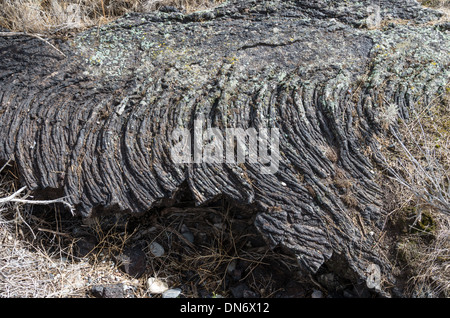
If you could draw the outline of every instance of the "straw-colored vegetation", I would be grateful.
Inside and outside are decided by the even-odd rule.
[[[424,297],[430,295],[450,296],[450,117],[450,86],[442,95],[427,105],[418,102],[418,110],[408,123],[398,120],[399,131],[391,130],[394,141],[386,141],[385,146],[386,164],[391,167],[389,175],[393,182],[392,191],[397,200],[391,213],[391,217],[401,233],[396,244],[400,263],[405,266],[404,270],[410,277],[410,290],[414,295]]]
[[[231,230],[239,220],[233,218],[230,208],[225,205],[213,208],[166,210],[163,219],[159,213],[130,230],[114,224],[105,227],[100,219],[88,225],[76,218],[65,218],[57,206],[36,204],[24,191],[18,193],[18,180],[13,166],[8,164],[0,168],[0,235],[0,297],[85,297],[93,285],[121,283],[126,287],[129,296],[148,297],[146,279],[152,274],[167,281],[172,288],[190,282],[188,297],[200,297],[199,286],[215,294],[228,295],[223,288],[227,268],[236,260],[245,260],[249,265],[248,276],[256,275],[256,268],[276,263],[285,270],[293,270],[294,260],[278,258],[274,252],[267,249],[242,249],[241,245],[247,233]],[[410,123],[398,122],[402,139],[393,130],[391,143],[385,145],[386,162],[391,167],[392,193],[395,198],[389,221],[400,231],[395,243],[398,256],[398,265],[405,274],[411,296],[450,296],[450,115],[449,97],[440,102],[424,106]],[[12,31],[45,34],[74,31],[108,22],[130,11],[151,11],[162,5],[169,5],[188,12],[216,5],[222,1],[189,0],[0,0],[0,26]],[[132,242],[144,234],[147,241],[159,241],[167,250],[163,257],[153,258],[147,248],[150,270],[142,278],[134,279],[121,272],[115,257],[127,243]],[[204,232],[210,244],[194,247],[180,234],[182,225],[204,224]],[[77,257],[76,248],[79,237],[76,233],[82,227],[97,239],[95,249],[85,257]],[[260,280],[255,277],[253,286],[264,297],[269,297],[277,291],[273,280]],[[423,0],[422,4],[439,8],[448,14],[449,0]],[[207,222],[210,218],[218,220],[215,224]]]
[[[263,243],[253,227],[250,214],[245,214],[223,202],[207,208],[169,208],[143,216],[118,219],[106,216],[93,219],[88,224],[61,211],[57,206],[51,205],[40,206],[25,194],[20,196],[20,200],[29,200],[27,204],[8,201],[0,202],[0,297],[91,297],[93,286],[122,284],[125,297],[161,297],[149,293],[147,283],[149,277],[156,277],[166,282],[170,288],[181,288],[184,297],[231,296],[225,282],[227,274],[236,263],[245,264],[241,278],[262,297],[270,297],[281,290],[280,281],[276,281],[276,275],[291,275],[297,271],[295,258],[278,254],[263,244],[259,246],[249,246],[249,241],[255,240]],[[120,255],[125,246],[130,246],[137,242],[145,242],[143,250],[147,257],[146,271],[140,278],[134,278],[121,271]],[[0,197],[6,197],[15,192],[17,181],[11,166],[4,166],[1,175]],[[79,255],[79,243],[86,235],[96,240],[89,254]],[[153,256],[151,245],[154,241],[164,248],[164,255]],[[194,245],[183,233],[187,228],[196,239]],[[237,210],[240,218],[234,217]]]
[[[0,26],[17,32],[50,33],[82,29],[88,27],[106,23],[128,12],[147,12],[157,9],[162,6],[172,6],[182,11],[187,12],[209,8],[223,1],[219,0],[0,0]]]

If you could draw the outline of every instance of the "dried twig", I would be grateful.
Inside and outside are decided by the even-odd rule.
[[[9,166],[11,160],[10,159],[0,168],[0,172],[1,172],[8,166]]]
[[[0,36],[29,36],[34,37],[44,42],[50,46],[63,56],[66,57],[67,57],[64,53],[55,46],[52,44],[47,40],[43,38],[43,35],[38,34],[34,33],[20,32],[0,32]]]
[[[10,202],[29,204],[46,205],[56,203],[61,203],[68,207],[70,210],[73,215],[74,213],[74,207],[69,203],[64,200],[64,198],[55,199],[51,200],[31,200],[20,198],[15,198],[26,189],[26,187],[22,187],[11,195],[4,198],[0,198],[0,204],[4,204]]]
[[[51,230],[42,228],[38,228],[39,231],[51,233],[57,235],[66,237],[71,238],[73,238],[67,233],[65,233]]]

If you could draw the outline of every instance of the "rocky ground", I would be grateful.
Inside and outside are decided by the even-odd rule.
[[[299,205],[297,200],[292,200],[292,206],[285,211],[287,216],[284,230],[291,230],[292,221],[299,222],[294,218],[302,216],[307,226],[301,228],[311,232],[317,224],[308,215],[315,216],[318,211],[326,212],[323,217],[328,217],[331,213],[330,225],[341,216],[346,218],[343,222],[338,222],[339,226],[332,227],[335,232],[336,241],[341,243],[341,239],[351,235],[353,241],[347,244],[348,259],[346,264],[339,264],[341,260],[333,257],[341,252],[338,248],[332,255],[328,250],[338,247],[337,243],[331,244],[325,239],[330,237],[330,226],[324,226],[320,232],[313,231],[326,244],[322,246],[326,261],[316,249],[304,250],[317,254],[306,264],[313,269],[320,269],[314,274],[300,272],[296,257],[292,254],[295,248],[289,250],[290,242],[287,232],[279,231],[278,222],[273,222],[274,226],[261,236],[259,231],[266,230],[264,220],[255,221],[254,205],[240,206],[234,205],[223,197],[210,195],[216,200],[198,207],[194,202],[200,202],[189,195],[189,191],[183,192],[186,196],[176,196],[176,202],[164,207],[152,207],[152,212],[141,215],[113,214],[103,215],[99,210],[90,218],[73,217],[69,212],[56,205],[37,205],[36,202],[25,204],[23,200],[32,198],[30,193],[21,192],[20,195],[16,192],[19,188],[17,172],[11,161],[1,169],[0,210],[0,296],[5,297],[100,297],[104,298],[119,297],[225,297],[243,298],[248,297],[294,297],[299,298],[310,297],[314,298],[327,297],[377,297],[366,288],[369,282],[360,278],[368,276],[363,266],[358,262],[359,279],[348,280],[349,275],[342,275],[357,256],[355,248],[369,260],[373,260],[372,250],[380,249],[378,262],[386,265],[385,272],[409,283],[413,277],[419,281],[424,268],[433,268],[432,272],[427,273],[427,280],[434,282],[441,280],[440,272],[444,271],[443,278],[444,284],[436,288],[432,286],[420,290],[415,296],[423,297],[442,295],[432,290],[448,290],[448,279],[446,269],[448,269],[448,232],[445,231],[446,219],[440,218],[438,213],[421,201],[409,183],[403,188],[398,186],[390,192],[386,179],[374,178],[378,185],[382,185],[376,195],[386,214],[376,218],[376,230],[369,227],[373,214],[377,214],[374,208],[366,208],[365,202],[373,202],[372,197],[365,198],[365,193],[359,193],[353,179],[347,179],[341,170],[330,164],[330,171],[336,172],[332,187],[336,193],[331,195],[328,190],[323,193],[331,196],[331,200],[325,201],[321,191],[327,186],[331,184],[330,180],[324,180],[324,187],[319,181],[317,189],[312,188],[310,184],[305,184],[301,197],[306,203],[302,206],[306,215],[296,215]],[[420,162],[429,166],[429,154],[437,153],[437,149],[448,149],[448,121],[441,121],[442,126],[436,130],[439,134],[429,135],[418,142],[419,151],[408,158],[409,162],[402,166],[410,168],[410,179],[397,175],[397,180],[416,181],[419,174],[411,172],[423,167],[416,164],[414,156],[422,150],[430,136],[439,136],[431,141],[425,156],[418,157]],[[374,47],[377,52],[379,67],[381,71],[389,69],[386,65],[394,69],[399,65],[395,59],[396,54],[388,54],[383,45],[390,47],[391,42],[384,39],[384,32],[373,30],[369,32],[375,40],[382,44]],[[288,53],[296,54],[303,51],[298,48],[303,42],[290,37],[287,42],[255,42],[255,46],[244,43],[236,52],[251,51],[257,46],[261,46],[261,56],[266,50],[279,48],[290,44],[293,48]],[[432,117],[443,118],[440,113],[448,114],[448,103],[441,103],[430,102],[417,119],[408,124],[408,129],[414,126],[417,121],[425,119],[429,122],[440,122]],[[15,162],[22,166],[22,170],[28,171],[31,163],[37,158],[45,157],[49,153],[36,151],[36,133],[31,133],[25,141],[35,141],[31,146],[18,149],[20,155],[29,150],[30,154]],[[405,32],[409,32],[404,20],[410,18],[406,9],[404,19],[389,19],[387,23],[378,25],[387,33],[401,36]],[[445,55],[439,50],[430,53],[437,61],[424,59],[420,53],[417,57],[418,62],[409,66],[421,65],[434,71],[436,67],[445,69]],[[382,140],[377,140],[381,148],[396,154],[391,157],[392,162],[401,163],[402,156],[398,151],[407,148],[399,139],[392,139],[388,144]],[[137,209],[138,203],[133,196],[127,197],[131,192],[120,179],[107,189],[115,192],[117,186],[123,187],[123,193],[131,207],[135,208],[136,214],[146,209]],[[395,123],[397,109],[387,102],[385,112],[380,115],[381,122],[385,128]],[[40,171],[47,169],[50,177],[59,174],[63,169],[52,165],[56,162],[53,158],[47,159],[43,163],[39,162],[32,166]],[[80,162],[85,162],[85,169],[87,176],[84,180],[90,185],[96,184],[89,174],[97,165],[84,161],[85,153],[80,153]],[[410,106],[408,96],[403,90],[392,95],[405,110]],[[234,19],[220,20],[219,27],[225,22],[234,24],[240,16],[241,12],[223,11],[217,12]],[[392,281],[385,282],[384,287],[390,290],[392,296],[403,296],[407,288],[401,291],[396,288],[404,288],[397,280],[395,288],[390,288]],[[357,34],[361,34],[359,15],[355,15],[349,22],[345,19],[339,22],[350,24]],[[67,169],[74,181],[63,183],[71,186],[73,191],[79,191],[78,173],[74,173],[74,169]],[[89,61],[94,69],[101,62],[110,62],[111,59],[95,54]],[[23,127],[33,127],[38,121],[30,115],[28,125],[18,123],[13,119],[14,127],[24,132]],[[281,245],[286,249],[269,247],[266,241],[279,234]],[[152,63],[160,52],[156,50],[154,44],[141,41],[142,47],[152,48],[154,56],[146,56]],[[128,22],[139,24],[136,16],[130,15],[128,20],[116,26],[128,31]],[[427,266],[430,262],[430,257],[426,262],[417,260],[421,254],[436,255],[430,264],[439,264],[437,267]],[[282,194],[273,201],[284,201],[286,182],[276,182]],[[279,213],[286,205],[281,208],[273,204],[268,204],[271,208],[268,212],[275,217],[283,215]],[[86,199],[86,194],[101,195],[105,194],[93,186],[91,190],[79,195],[82,200]],[[356,191],[355,193],[364,197],[360,208],[355,197],[347,195],[348,188]],[[443,172],[448,174],[448,157],[445,156],[434,161],[442,163]],[[258,194],[262,203],[276,193],[272,191],[264,191]],[[336,163],[337,155],[329,151],[321,160]],[[320,22],[319,27],[327,26],[327,31],[333,31],[336,20],[332,19],[324,24]],[[362,56],[366,53],[367,41],[361,41],[361,46],[351,52],[361,52]],[[370,166],[370,175],[385,177],[384,172]],[[98,29],[91,32],[93,38],[103,30],[107,36],[115,36],[116,32],[107,33],[108,29]],[[177,54],[181,51],[165,48],[167,52],[161,55],[171,61],[170,54]],[[207,176],[201,186],[207,192],[214,188],[207,185],[211,178]],[[256,12],[262,16],[268,12],[273,13],[272,7],[268,6]],[[325,42],[330,44],[330,48],[336,48],[336,39],[327,37]],[[48,46],[48,41],[41,48],[56,54],[54,46]],[[225,64],[234,67],[239,63],[234,59],[226,59]],[[313,237],[307,246],[317,247],[318,238]],[[211,18],[200,14],[190,16],[193,20]],[[26,73],[31,70],[26,66],[22,81],[32,80]],[[47,140],[46,134],[42,133],[43,138],[37,138],[38,142],[45,141],[54,142],[56,138]],[[5,143],[5,149],[9,151],[9,146],[18,141],[12,137],[10,141]],[[293,78],[289,85],[279,87],[290,89],[298,83]],[[299,183],[305,182],[316,183],[318,179],[314,178],[306,180],[298,178]],[[294,236],[301,242],[306,237],[302,231]],[[115,72],[119,69],[114,64],[109,68],[99,68],[102,72],[107,69]],[[241,59],[249,58],[259,66],[259,60],[248,54]],[[143,169],[136,169],[136,178],[146,180],[140,173]],[[189,61],[198,49],[182,57]],[[342,61],[343,56],[349,58],[348,54],[336,54],[337,61]],[[68,119],[68,124],[78,123],[84,125],[84,121]],[[33,44],[23,49],[32,52],[38,46]],[[10,132],[13,125],[4,125],[5,135],[9,136],[6,131]],[[318,14],[321,8],[316,8],[310,12],[305,9],[307,14]],[[348,112],[348,128],[352,123],[353,113]],[[443,248],[442,252],[434,253],[437,242]],[[64,173],[53,181],[60,184],[64,178]],[[293,173],[285,173],[282,180],[288,181]],[[344,213],[356,208],[361,215]],[[24,108],[23,115],[30,106],[25,102],[19,105]],[[429,33],[437,34],[436,28],[426,27]],[[394,47],[392,52],[402,48],[413,55],[411,50],[406,50],[404,46]],[[318,150],[306,142],[308,151]],[[173,19],[179,19],[177,13],[168,13]],[[443,179],[434,179],[449,185],[445,175]],[[62,107],[67,105],[67,98],[61,98]],[[32,41],[42,44],[42,39],[33,37]],[[93,130],[100,122],[91,120]],[[48,147],[63,151],[65,147],[58,146]],[[439,28],[445,29],[447,24],[440,21]],[[199,42],[203,42],[205,37],[197,33]],[[107,114],[101,113],[99,120],[107,119]],[[49,180],[45,174],[41,176],[44,184]],[[167,85],[161,85],[161,92],[167,91]],[[15,96],[7,90],[2,96]],[[359,246],[363,239],[365,240],[364,251]],[[417,33],[417,39],[422,39],[426,33],[421,34]],[[269,29],[278,34],[280,27]],[[331,57],[330,50],[325,50],[324,55]],[[22,100],[36,101],[36,98],[28,97]],[[331,16],[336,16],[335,11],[325,12]],[[101,198],[95,197],[95,203],[102,203]],[[424,80],[415,75],[419,85]],[[16,91],[22,93],[24,87],[17,87]],[[449,88],[443,86],[442,91],[449,93]],[[411,271],[411,263],[416,265],[415,271]],[[341,6],[337,16],[342,18],[340,9],[347,7]],[[404,45],[414,46],[415,40]],[[397,123],[400,129],[403,122],[399,119]],[[343,214],[335,215],[338,207]],[[114,208],[117,201],[113,200],[110,205]],[[86,50],[92,49],[92,45],[85,45]],[[40,104],[35,103],[36,109],[41,110]],[[91,138],[92,145],[97,145],[95,139]],[[104,90],[105,97],[110,95],[109,91]],[[318,210],[311,211],[311,206],[316,206]],[[291,18],[290,12],[286,11],[286,17]],[[17,81],[10,81],[9,88]],[[248,14],[247,10],[241,10],[242,14]],[[3,50],[12,56],[11,50]],[[400,170],[407,175],[408,169]],[[79,37],[80,43],[87,39]],[[124,108],[120,108],[117,112],[121,114]],[[244,183],[255,184],[246,179]],[[65,142],[67,138],[62,138],[58,141]],[[191,80],[192,76],[186,76],[186,80]],[[304,136],[306,130],[299,129]],[[236,194],[243,189],[237,187]],[[297,253],[297,255],[308,255],[308,253]],[[179,28],[184,28],[185,24],[181,23]],[[66,53],[57,51],[63,55],[69,52],[67,48]],[[75,110],[79,105],[74,101]],[[309,28],[309,23],[301,27]],[[350,26],[345,26],[345,30],[350,30]],[[173,41],[177,46],[181,41]],[[10,118],[18,118],[13,113]],[[333,119],[339,119],[342,115],[338,115]],[[421,185],[419,181],[411,185]],[[86,118],[91,119],[90,115],[86,113]],[[113,163],[116,157],[110,156]],[[172,73],[167,71],[169,79]],[[310,39],[317,39],[314,34]],[[195,66],[197,61],[190,61]],[[96,100],[92,100],[93,104],[97,105]],[[106,197],[115,198],[114,194]],[[39,62],[36,68],[42,67]],[[297,122],[295,119],[286,122]],[[156,22],[158,17],[152,16]],[[156,65],[156,69],[160,69],[160,65]],[[374,84],[378,77],[374,76]],[[360,235],[353,236],[356,231]],[[431,81],[437,76],[431,76]],[[69,92],[67,96],[75,95]],[[56,98],[51,100],[56,104]],[[115,152],[120,147],[113,148]],[[362,167],[357,162],[356,167]],[[201,193],[194,191],[193,195]],[[405,99],[398,97],[405,95]],[[394,37],[393,43],[398,40]],[[438,43],[439,37],[434,40]],[[236,44],[235,40],[229,43]],[[35,92],[41,91],[39,87]],[[131,97],[141,96],[136,94]],[[135,59],[129,59],[134,63]],[[80,72],[74,72],[77,76]],[[49,87],[57,87],[49,84]],[[353,92],[349,88],[348,93]],[[279,90],[273,90],[278,94]],[[165,105],[165,101],[159,104]],[[291,156],[295,159],[299,156]],[[28,88],[32,86],[23,85]]]
[[[156,213],[139,216],[105,216],[92,219],[89,223],[65,213],[57,207],[15,204],[3,211],[0,220],[0,240],[2,244],[0,251],[0,264],[2,271],[0,278],[0,296],[5,297],[40,297],[161,298],[220,298],[276,298],[375,297],[367,289],[340,278],[324,267],[313,277],[306,277],[299,271],[295,258],[283,251],[270,249],[254,227],[252,212],[230,204],[224,200],[219,200],[206,207],[195,207],[188,197],[186,200],[170,208],[159,209]],[[4,190],[14,184],[14,180],[5,181],[8,173],[2,172]]]

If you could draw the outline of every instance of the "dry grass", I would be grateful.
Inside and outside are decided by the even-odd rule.
[[[420,3],[425,6],[430,7],[439,11],[443,13],[443,15],[439,22],[449,22],[450,20],[450,0],[419,0]]]
[[[111,21],[129,12],[148,12],[157,9],[162,6],[172,6],[185,12],[189,12],[209,8],[223,1],[217,0],[0,0],[0,26],[12,31],[32,33],[51,33],[65,31],[77,30],[96,25],[100,25]]]
[[[106,227],[104,220],[98,219],[87,225],[76,218],[66,219],[62,210],[52,204],[45,208],[34,205],[22,188],[18,194],[17,178],[12,168],[3,170],[0,176],[0,234],[0,297],[89,297],[89,291],[94,285],[120,283],[128,287],[131,297],[150,297],[147,291],[146,281],[151,276],[156,276],[168,282],[170,287],[183,286],[184,297],[201,297],[209,293],[229,296],[227,273],[230,267],[238,264],[244,275],[241,279],[246,281],[262,297],[270,297],[281,287],[272,276],[282,269],[286,273],[296,267],[296,259],[286,256],[282,257],[266,247],[252,247],[247,241],[255,235],[255,228],[252,233],[234,229],[236,226],[247,229],[252,227],[247,220],[235,219],[229,209],[222,206],[205,209],[194,209],[164,210],[165,217],[157,219],[153,216],[139,220],[132,230],[122,228],[128,221],[121,225],[113,224]],[[76,31],[95,25],[106,23],[128,12],[144,12],[157,9],[162,6],[172,6],[184,12],[207,9],[224,1],[221,0],[53,0],[0,0],[0,26],[13,32],[30,33],[45,36],[54,33]],[[166,253],[161,257],[153,257],[147,244],[145,251],[148,261],[146,273],[140,279],[133,279],[119,270],[121,264],[117,262],[117,256],[127,244],[131,244],[139,239],[149,243],[154,241],[164,246]],[[81,228],[96,238],[96,247],[85,257],[77,257],[76,248],[80,237],[74,234]],[[181,233],[182,225],[196,230],[195,236],[204,239],[195,246],[185,239]],[[11,200],[11,194],[22,202]],[[276,263],[276,270],[271,269]]]
[[[448,86],[444,93],[427,105],[418,103],[418,109],[409,123],[398,120],[398,130],[390,128],[394,143],[385,145],[385,163],[390,167],[389,172],[390,177],[397,185],[396,194],[399,206],[392,212],[399,214],[406,226],[405,233],[398,242],[398,252],[410,272],[409,289],[412,295],[422,297],[433,295],[450,297],[450,289],[450,162],[450,90]]]
[[[436,228],[433,230],[431,243],[423,239],[424,234],[429,235],[428,231],[419,228],[420,233],[416,233],[416,237],[403,242],[399,246],[401,251],[404,255],[413,273],[409,283],[410,293],[415,296],[422,297],[438,296],[447,298],[450,297],[450,218],[447,217],[436,219]]]
[[[50,209],[47,205],[43,208],[54,215],[50,218],[44,218],[34,215],[39,206],[32,204],[26,195],[22,195],[23,202],[4,201],[0,203],[0,297],[5,298],[17,297],[21,298],[68,297],[76,297],[85,296],[88,289],[92,286],[98,284],[109,284],[121,282],[137,290],[138,282],[123,275],[109,257],[105,253],[86,258],[78,258],[74,256],[74,247],[77,239],[72,236],[71,226],[76,225],[76,220],[69,226],[62,223],[59,208]],[[0,197],[6,198],[11,197],[9,193],[16,193],[17,180],[12,170],[3,169],[0,181]]]
[[[266,275],[264,268],[280,267],[287,271],[295,269],[295,260],[285,256],[281,258],[275,252],[264,247],[247,247],[247,241],[255,233],[235,230],[249,225],[245,219],[236,219],[227,206],[204,209],[169,209],[140,223],[131,230],[115,224],[105,229],[100,219],[86,227],[77,219],[65,220],[59,208],[50,206],[43,212],[35,213],[40,208],[29,202],[12,202],[8,197],[17,192],[17,179],[12,169],[5,169],[0,175],[0,205],[0,297],[86,297],[94,285],[122,283],[133,297],[149,297],[146,286],[146,278],[156,275],[168,282],[170,287],[183,287],[184,297],[201,297],[205,292],[229,296],[227,288],[227,270],[238,262],[246,265],[242,276],[261,297],[272,297],[279,288],[275,278]],[[447,103],[434,103],[423,108],[414,121],[400,124],[402,139],[394,132],[395,154],[390,154],[387,161],[393,169],[391,175],[398,185],[399,212],[408,208],[410,220],[407,233],[398,244],[398,250],[411,273],[409,281],[411,294],[422,296],[430,292],[434,295],[450,296],[450,240],[449,197],[450,109]],[[207,8],[223,1],[187,0],[0,0],[0,26],[12,31],[44,34],[77,30],[108,22],[130,11],[144,12],[154,10],[163,5],[174,6],[186,12]],[[152,257],[149,249],[144,250],[148,256],[148,270],[141,279],[134,279],[121,272],[115,258],[125,245],[139,239],[158,242],[167,250],[162,257]],[[96,248],[87,257],[76,257],[75,249],[78,239],[73,231],[84,226],[97,240]],[[181,235],[183,225],[193,229],[195,236],[204,238],[203,243],[194,246]],[[423,0],[422,4],[443,10],[448,21],[449,0]],[[395,106],[387,109],[385,121],[390,126]],[[22,191],[14,198],[25,200],[29,199]]]
[[[420,114],[416,114],[414,120],[407,124],[401,123],[401,133],[399,134],[394,130],[391,131],[396,142],[396,148],[399,154],[396,159],[395,163],[396,167],[392,170],[393,178],[403,186],[407,191],[407,193],[412,193],[416,199],[418,204],[418,212],[423,208],[429,208],[437,212],[450,216],[450,129],[450,105],[438,105],[434,104],[426,107],[422,110]]]
[[[421,3],[425,6],[436,8],[449,8],[450,6],[450,1],[448,0],[419,0],[420,4]]]
[[[290,275],[296,271],[297,265],[295,257],[280,254],[268,248],[254,228],[252,214],[247,214],[239,208],[231,206],[224,201],[219,201],[216,206],[197,208],[166,208],[158,214],[149,216],[149,223],[143,222],[135,230],[139,239],[143,238],[138,234],[153,229],[145,236],[147,242],[156,242],[164,247],[166,253],[161,257],[154,257],[149,253],[149,265],[152,275],[165,278],[171,286],[181,287],[186,297],[203,297],[207,295],[220,295],[224,297],[232,297],[229,288],[232,279],[230,273],[231,267],[237,266],[241,272],[236,279],[246,283],[262,297],[272,297],[282,286],[284,277],[280,279],[271,276],[283,276]],[[195,239],[194,243],[190,242],[183,234],[187,228]]]
[[[105,216],[92,219],[87,223],[52,204],[43,206],[29,203],[2,200],[0,204],[0,297],[40,298],[73,297],[91,297],[93,286],[121,284],[125,287],[124,297],[160,297],[148,293],[147,286],[148,277],[157,277],[167,283],[169,287],[182,289],[182,297],[199,298],[213,295],[232,296],[229,285],[244,282],[261,297],[271,297],[283,289],[286,280],[291,280],[297,269],[295,257],[280,254],[268,248],[253,226],[252,214],[230,206],[224,202],[218,202],[216,206],[204,208],[168,208],[138,217],[124,216]],[[133,278],[122,271],[119,256],[124,248],[143,242],[147,261],[145,273],[140,278]],[[13,167],[6,167],[0,174],[0,198],[7,198],[16,191],[17,181]],[[77,253],[78,242],[87,236],[95,238],[95,243],[90,253],[84,256]],[[162,256],[156,257],[152,254],[150,245],[153,241],[159,243],[166,250]],[[195,244],[188,240],[183,233],[187,228],[195,238]],[[21,199],[30,199],[23,192]],[[233,266],[238,268],[237,272],[230,270]]]

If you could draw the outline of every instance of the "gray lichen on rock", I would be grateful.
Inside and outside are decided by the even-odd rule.
[[[439,98],[448,83],[449,33],[430,22],[439,19],[440,13],[419,6],[416,1],[305,1],[228,1],[217,8],[186,15],[177,12],[169,13],[130,14],[107,25],[85,31],[59,45],[68,58],[63,59],[34,39],[0,38],[0,136],[0,160],[16,160],[23,183],[44,196],[64,195],[85,218],[102,211],[142,213],[160,204],[168,204],[186,187],[200,205],[222,196],[255,210],[255,225],[272,247],[280,246],[296,255],[303,269],[315,272],[324,264],[344,262],[353,279],[365,280],[368,265],[377,264],[385,282],[394,283],[383,245],[377,244],[387,212],[383,200],[383,186],[377,179],[377,135],[383,136],[383,114],[398,111],[398,116],[406,120],[417,103]],[[176,165],[170,153],[172,131],[176,128],[193,128],[193,121],[203,115],[206,127],[277,128],[280,132],[280,164],[276,174],[260,174],[259,165],[200,164]],[[375,25],[368,23],[374,13],[370,6],[379,6]],[[8,53],[7,47],[15,47],[15,53]],[[387,285],[380,289],[385,294]]]

